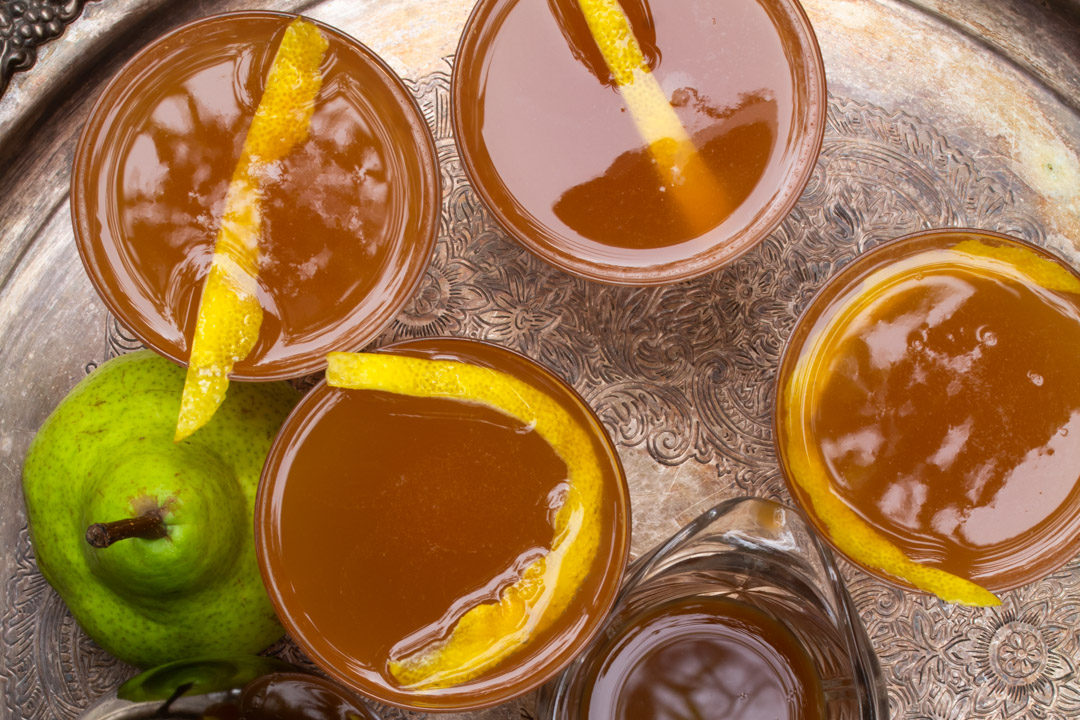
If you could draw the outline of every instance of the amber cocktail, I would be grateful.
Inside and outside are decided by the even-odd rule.
[[[824,71],[813,31],[799,4],[790,0],[746,0],[734,4],[703,0],[667,1],[625,0],[621,2],[651,75],[633,84],[656,84],[650,98],[634,101],[603,58],[577,0],[484,0],[473,11],[457,52],[452,87],[455,131],[468,177],[501,224],[527,248],[561,268],[592,279],[625,284],[656,284],[694,277],[735,259],[775,229],[797,200],[812,171],[821,144],[826,104]],[[671,172],[661,151],[666,140],[650,143],[643,126],[670,112],[665,129],[684,133],[693,149],[687,164]]]
[[[267,12],[243,12],[199,20],[171,32],[141,51],[119,71],[97,102],[78,145],[72,179],[72,208],[78,246],[91,280],[111,312],[149,346],[180,363],[188,359],[203,282],[209,266],[229,184],[279,41],[292,16]],[[304,375],[322,367],[327,349],[355,349],[369,342],[398,312],[422,276],[433,246],[439,209],[439,184],[433,139],[411,95],[392,71],[367,48],[335,29],[315,23],[330,45],[320,68],[322,80],[306,140],[261,173],[263,222],[259,240],[258,299],[265,313],[258,341],[248,356],[236,364],[234,378],[266,379]]]
[[[591,638],[615,599],[628,548],[628,496],[616,451],[598,421],[581,399],[553,375],[517,353],[467,339],[416,340],[392,346],[388,352],[423,358],[451,359],[499,370],[523,381],[556,401],[586,432],[598,461],[599,507],[589,509],[599,524],[599,547],[570,602],[555,622],[482,674],[442,686],[409,684],[392,667],[417,649],[443,643],[465,613],[483,603],[496,603],[534,560],[552,551],[554,519],[568,492],[568,465],[535,430],[489,406],[455,399],[419,397],[319,385],[302,400],[281,431],[266,464],[256,510],[256,539],[265,582],[284,625],[303,650],[335,678],[384,702],[421,709],[448,710],[490,706],[529,691],[554,675]]]
[[[971,230],[938,230],[919,233],[881,246],[859,257],[828,283],[798,322],[787,347],[778,379],[775,437],[790,490],[824,535],[835,543],[837,528],[825,527],[806,485],[824,477],[832,493],[917,563],[934,566],[993,590],[1005,590],[1043,577],[1080,551],[1080,385],[1075,364],[1080,352],[1080,275],[1062,261],[1035,246],[994,233]]]

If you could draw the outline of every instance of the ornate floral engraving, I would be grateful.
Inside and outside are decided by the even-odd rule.
[[[443,201],[440,236],[427,275],[412,300],[374,344],[403,338],[447,334],[481,338],[520,350],[567,378],[595,409],[621,448],[643,452],[663,467],[702,462],[714,468],[717,487],[786,499],[772,444],[773,383],[783,345],[796,318],[831,273],[870,246],[908,232],[939,225],[984,227],[1045,243],[1039,223],[1028,213],[1032,192],[1004,170],[977,167],[973,159],[918,119],[839,97],[830,98],[825,144],[813,177],[795,210],[771,236],[732,266],[678,285],[644,289],[600,285],[567,275],[530,255],[504,234],[470,188],[454,147],[449,118],[449,75],[445,71],[424,78],[412,86],[435,134],[442,171]],[[889,687],[892,717],[901,720],[1027,717],[1051,720],[1080,717],[1080,565],[1080,560],[1043,581],[1006,594],[1002,609],[968,610],[901,591],[845,564],[845,578],[880,657]],[[9,610],[3,620],[5,694],[4,705],[15,718],[69,718],[133,671],[110,660],[81,635],[34,567],[25,532],[20,537],[18,570],[4,587]],[[104,354],[86,358],[95,362],[136,347],[138,342],[110,321]],[[529,700],[472,717],[518,719]],[[273,652],[293,660],[303,660],[294,645],[283,641]],[[384,718],[419,717],[386,708]]]
[[[14,73],[31,67],[37,59],[37,49],[47,42],[61,35],[66,27],[80,15],[86,0],[0,0],[0,95],[2,95]]]
[[[851,569],[844,574],[887,676],[893,718],[1024,718],[1058,720],[1080,716],[1080,677],[1076,674],[1080,652],[1080,559],[1044,580],[1004,594],[1002,608],[977,610],[950,606],[927,597],[915,597],[867,578],[865,574]]]
[[[112,692],[130,670],[96,646],[76,624],[60,598],[37,571],[27,529],[20,530],[14,553],[16,568],[4,586],[5,612],[0,630],[6,662],[0,668],[7,685],[3,703],[8,718],[74,718],[94,699]]]

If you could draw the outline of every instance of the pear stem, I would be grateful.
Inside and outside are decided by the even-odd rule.
[[[162,510],[158,508],[147,512],[139,516],[128,518],[107,523],[95,523],[89,526],[86,532],[86,540],[93,548],[105,548],[120,540],[131,538],[152,539],[160,539],[167,536],[167,530],[162,519]]]

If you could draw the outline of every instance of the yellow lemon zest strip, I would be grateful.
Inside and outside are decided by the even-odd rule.
[[[480,604],[462,614],[447,637],[429,644],[389,662],[390,672],[399,683],[412,690],[431,690],[459,684],[479,675],[517,651],[550,626],[564,612],[593,564],[600,542],[600,513],[603,477],[601,463],[589,434],[555,399],[531,385],[501,371],[450,360],[438,360],[379,353],[329,353],[328,358],[327,384],[342,388],[384,391],[408,396],[450,398],[487,405],[531,427],[545,440],[566,464],[570,483],[564,502],[555,514],[553,544],[547,553],[527,566],[518,581],[505,588],[496,602]]]
[[[1080,294],[1080,278],[1059,263],[1041,256],[1035,252],[1024,247],[994,246],[971,238],[958,243],[949,250],[979,258],[985,258],[999,261],[1003,272],[1014,275],[1020,273],[1030,281],[1048,290],[1076,294]]]
[[[1002,604],[1000,599],[982,586],[949,572],[914,562],[901,549],[849,507],[833,488],[825,462],[817,445],[808,435],[805,418],[813,415],[816,404],[817,389],[824,380],[820,373],[820,362],[826,351],[867,306],[879,300],[890,287],[904,280],[915,271],[893,269],[881,271],[868,277],[857,295],[851,300],[819,331],[813,335],[783,391],[788,411],[783,421],[788,434],[788,459],[792,478],[810,500],[813,512],[825,526],[829,536],[841,551],[861,564],[881,570],[919,589],[933,594],[946,601],[971,606],[994,606]]]
[[[316,95],[323,84],[319,66],[329,44],[314,25],[298,18],[288,25],[271,65],[265,89],[246,136],[242,151],[228,188],[221,225],[215,243],[211,266],[203,288],[174,441],[185,439],[209,421],[225,397],[229,374],[236,363],[247,356],[256,342],[264,311],[257,297],[258,240],[262,222],[260,176],[271,163],[277,162],[307,137]]]
[[[655,161],[662,180],[674,193],[677,201],[693,227],[704,231],[716,213],[706,210],[726,201],[725,196],[715,178],[704,162],[661,87],[651,72],[625,11],[617,0],[578,0],[591,34],[616,82],[617,87],[632,118]]]

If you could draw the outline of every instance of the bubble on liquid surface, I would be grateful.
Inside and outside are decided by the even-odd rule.
[[[997,335],[991,329],[984,325],[979,327],[976,331],[976,337],[977,341],[987,347],[994,347],[998,341]]]

